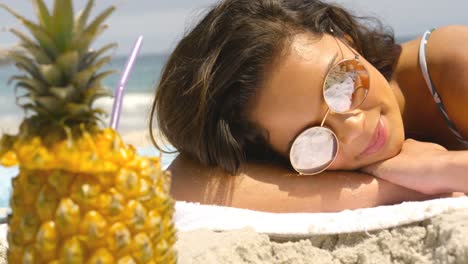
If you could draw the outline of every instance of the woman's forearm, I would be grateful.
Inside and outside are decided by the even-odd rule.
[[[405,188],[363,173],[334,171],[325,172],[318,175],[297,177],[294,172],[280,166],[256,164],[247,164],[241,167],[241,173],[235,176],[231,176],[219,169],[206,167],[187,157],[180,155],[171,165],[169,169],[172,173],[171,196],[178,201],[198,202],[204,204],[213,204],[269,212],[335,212],[344,210],[400,203],[406,201],[413,201],[424,200],[442,197],[453,196],[453,194],[435,195],[429,195]]]
[[[377,177],[381,178],[398,185],[426,194],[433,195],[454,192],[459,192],[468,193],[468,151],[448,151],[443,147],[435,143],[421,142],[409,139],[405,141],[399,154],[389,159],[378,162],[362,168],[361,170]]]
[[[441,174],[445,176],[446,180],[444,181],[448,184],[448,188],[453,191],[468,193],[468,151],[447,151],[441,158],[441,167],[440,165]]]

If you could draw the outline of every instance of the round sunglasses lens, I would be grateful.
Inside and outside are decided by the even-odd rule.
[[[294,141],[290,151],[290,162],[294,169],[300,173],[305,174],[316,174],[326,169],[335,159],[337,152],[338,146],[336,137],[332,131],[324,127],[312,127],[302,132]]]
[[[357,60],[353,59],[343,61],[332,68],[327,75],[324,85],[324,97],[331,110],[335,112],[344,112],[352,110],[360,106],[367,96],[369,88],[369,74],[365,67]]]

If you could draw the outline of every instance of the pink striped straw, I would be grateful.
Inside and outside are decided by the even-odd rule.
[[[131,71],[134,65],[134,63],[139,52],[143,41],[143,36],[139,36],[133,47],[132,52],[127,61],[125,68],[118,85],[117,89],[115,90],[113,107],[111,116],[110,127],[115,130],[118,130],[119,121],[121,113],[124,91],[126,85]]]

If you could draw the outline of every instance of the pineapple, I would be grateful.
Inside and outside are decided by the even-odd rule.
[[[90,50],[90,44],[105,28],[103,21],[114,11],[115,7],[109,7],[88,23],[89,14],[94,4],[93,0],[88,1],[84,10],[74,19],[72,0],[54,0],[53,11],[49,9],[42,0],[33,0],[38,16],[38,23],[33,22],[18,14],[5,5],[0,5],[23,23],[31,34],[27,35],[14,29],[10,31],[19,38],[23,52],[13,52],[8,54],[23,74],[11,77],[17,88],[17,103],[25,110],[25,117],[16,135],[3,135],[0,144],[0,162],[5,166],[19,165],[19,175],[12,180],[13,193],[10,202],[12,213],[8,218],[9,229],[8,238],[8,263],[176,263],[176,254],[173,248],[176,236],[172,221],[174,202],[169,195],[170,175],[162,170],[159,158],[139,157],[134,147],[125,144],[115,130],[105,127],[102,120],[103,110],[93,107],[93,101],[109,94],[100,82],[112,71],[100,72],[100,68],[111,59],[104,55],[116,45],[109,44],[96,51]]]

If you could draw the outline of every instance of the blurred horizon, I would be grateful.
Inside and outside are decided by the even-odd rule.
[[[110,26],[96,42],[95,45],[99,46],[109,42],[116,42],[120,45],[115,52],[115,56],[121,56],[129,53],[134,42],[139,35],[143,35],[145,40],[140,54],[164,55],[169,53],[184,34],[188,30],[196,23],[217,0],[179,0],[175,1],[159,0],[109,0],[107,1],[96,1],[93,15],[97,14],[108,6],[112,4],[117,6],[117,10],[107,21]],[[384,26],[392,28],[396,38],[401,42],[420,35],[426,30],[430,28],[453,24],[461,24],[468,25],[468,17],[465,12],[468,8],[468,1],[462,0],[443,1],[419,0],[406,1],[400,0],[337,0],[329,2],[341,4],[357,16],[369,16],[378,18]],[[23,28],[10,14],[0,8],[0,49],[9,47],[16,43],[15,37],[5,29],[12,27]],[[3,0],[1,1],[27,17],[34,17],[34,12],[31,0],[24,1],[12,0]],[[82,9],[87,1],[83,0],[74,0],[75,12]],[[44,0],[48,6],[52,6],[52,0]]]

